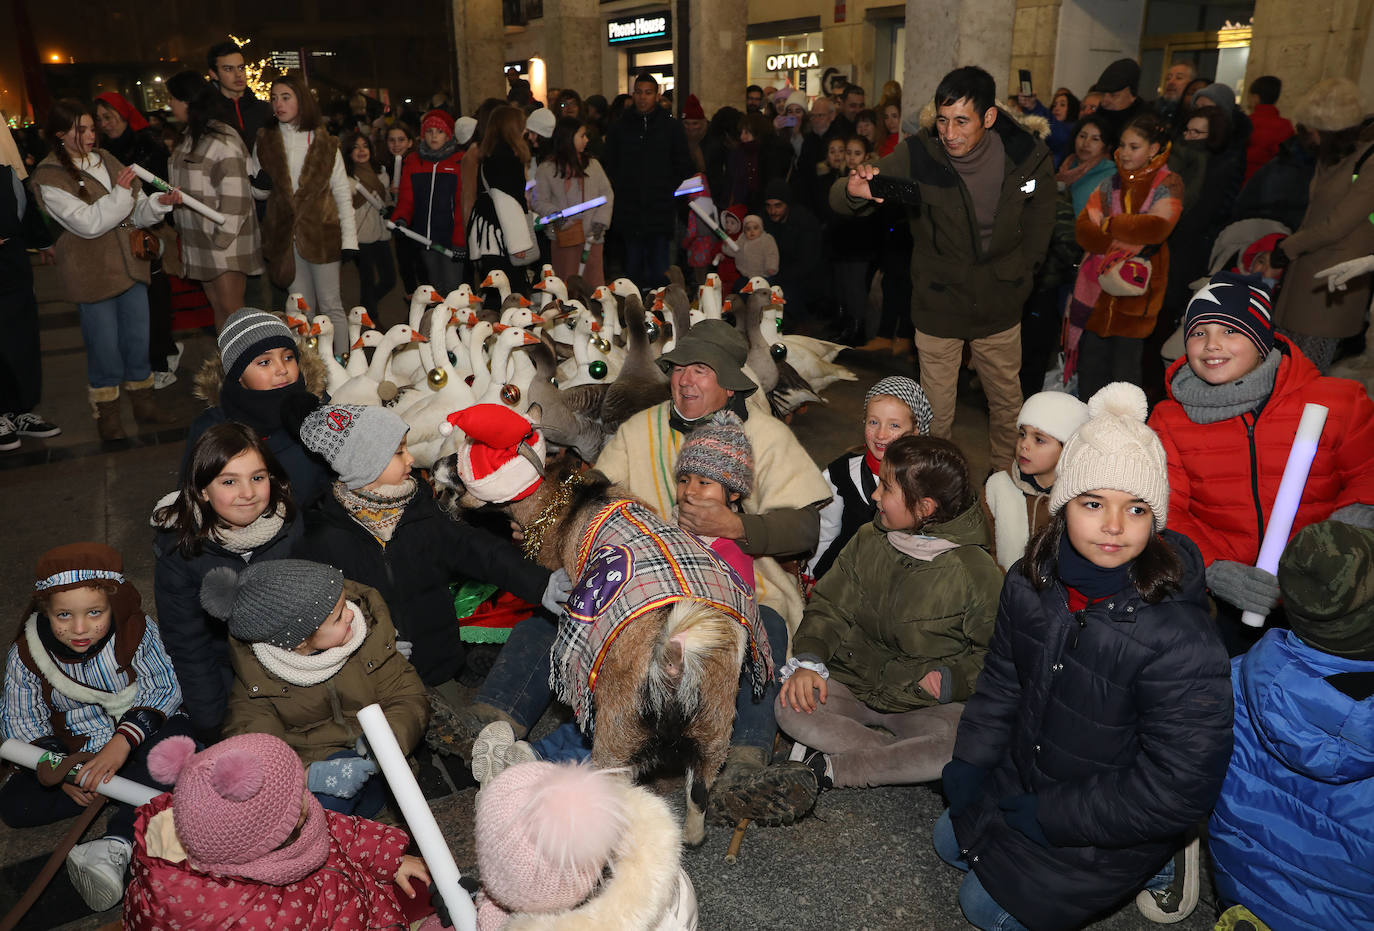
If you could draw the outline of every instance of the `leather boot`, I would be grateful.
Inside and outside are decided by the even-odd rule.
[[[124,388],[132,403],[135,421],[141,425],[161,426],[176,423],[177,417],[161,409],[154,396],[153,379],[150,375],[147,379],[139,382],[125,382]]]
[[[762,748],[743,746],[731,746],[725,764],[709,792],[708,815],[715,822],[734,826],[741,819],[748,818],[763,826],[780,826],[793,824],[808,813],[814,806],[819,791],[815,772],[804,763],[789,761],[770,764],[767,751]]]
[[[88,394],[100,441],[122,440],[127,438],[122,423],[119,398],[120,390],[118,386],[108,387],[88,387]]]

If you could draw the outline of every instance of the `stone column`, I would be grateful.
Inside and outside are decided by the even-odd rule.
[[[489,97],[506,98],[507,84],[504,78],[504,30],[501,0],[451,0],[459,85],[456,102],[459,113],[472,113],[483,99]]]
[[[969,65],[980,65],[996,78],[998,97],[1004,97],[1015,88],[1008,83],[1012,50],[1014,11],[1005,0],[906,0],[906,36],[903,105],[903,118],[913,121],[923,106],[930,101],[941,78],[953,68]]]
[[[1295,106],[1298,97],[1319,80],[1329,77],[1346,77],[1361,81],[1374,6],[1374,0],[1334,0],[1319,7],[1282,0],[1256,0],[1253,18],[1251,50],[1246,69],[1246,84],[1265,73],[1279,77],[1285,83],[1279,108]]]
[[[673,24],[675,49],[679,48],[685,31],[690,58],[689,90],[697,96],[708,116],[726,104],[742,109],[747,77],[746,29],[748,18],[748,4],[737,0],[691,0],[691,23],[684,23],[675,14]],[[675,111],[680,111],[681,103],[675,93]],[[674,13],[681,5],[673,4]]]
[[[1052,104],[1054,69],[1062,0],[1017,0],[1013,27],[1010,65],[1004,90],[1002,83],[1003,78],[994,72],[999,84],[999,92],[1003,99],[1009,99],[1019,88],[1019,69],[1029,69],[1032,75],[1032,85],[1039,99],[1048,107]]]
[[[544,41],[541,54],[547,65],[548,87],[573,88],[583,97],[602,92],[602,20],[597,0],[544,0]]]

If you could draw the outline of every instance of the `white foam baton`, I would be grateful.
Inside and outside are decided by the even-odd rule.
[[[65,781],[84,789],[95,791],[115,801],[138,807],[145,804],[162,793],[162,789],[155,789],[117,775],[112,776],[108,782],[101,782],[92,787],[79,786],[77,778],[82,767],[79,763],[69,773]],[[26,742],[7,738],[0,746],[0,759],[15,763],[35,771],[39,765],[45,762],[55,766],[65,758],[64,754],[48,751]]]
[[[587,201],[573,205],[551,214],[537,219],[534,225],[538,227],[546,226],[558,220],[577,215],[605,204],[607,200],[605,196],[598,196]]]
[[[363,184],[355,179],[355,190],[371,205],[380,212],[385,212],[385,205],[378,197]]]
[[[698,202],[706,198],[696,198],[689,202],[689,207],[723,243],[724,247],[733,253],[738,253],[739,246],[719,225],[715,219]]]
[[[399,232],[404,236],[418,243],[427,249],[434,251],[452,260],[462,260],[462,256],[452,250],[434,242],[430,239],[404,225],[398,224],[391,220],[385,220],[384,224],[388,230]]]
[[[460,931],[476,931],[476,913],[471,898],[461,885],[458,867],[410,768],[380,705],[373,703],[359,710],[357,716],[373,755],[388,783],[410,831],[425,861],[430,874],[456,928]]]
[[[1310,403],[1305,405],[1274,502],[1255,566],[1276,576],[1280,558],[1287,544],[1309,473],[1329,411],[1325,406]],[[1262,627],[1265,622],[1265,615],[1245,610],[1242,615],[1242,621],[1252,627]]]
[[[211,220],[218,225],[223,225],[227,219],[225,215],[211,208],[182,190],[182,206],[187,207]],[[140,179],[160,191],[169,193],[174,190],[167,182],[148,171],[136,163],[129,166]]]

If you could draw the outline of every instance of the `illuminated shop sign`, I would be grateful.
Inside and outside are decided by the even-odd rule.
[[[608,45],[649,39],[667,38],[669,34],[669,18],[667,13],[636,16],[632,18],[614,19],[607,22]]]
[[[815,51],[797,53],[779,54],[768,56],[765,62],[766,71],[778,71],[813,68],[819,67],[819,54]]]

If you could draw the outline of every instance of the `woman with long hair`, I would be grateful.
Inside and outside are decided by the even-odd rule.
[[[528,204],[525,197],[526,169],[530,155],[524,136],[525,116],[518,108],[507,105],[492,109],[478,151],[478,193],[468,225],[469,256],[476,262],[478,275],[485,276],[496,270],[504,271],[517,290],[525,278],[523,272],[517,272],[517,259],[523,267],[531,249],[537,253],[538,246],[529,235],[528,226],[516,226],[514,215],[504,225],[499,218],[496,199],[502,194],[509,196],[519,208],[522,220]]]
[[[172,152],[169,164],[169,181],[226,216],[225,224],[217,224],[193,211],[181,211],[176,220],[180,241],[184,277],[200,282],[214,311],[217,330],[228,316],[243,306],[247,277],[263,273],[259,226],[249,182],[250,153],[236,131],[214,117],[218,89],[196,72],[187,70],[176,74],[165,83],[173,116],[186,127]]]
[[[55,148],[33,171],[33,184],[39,204],[65,231],[56,244],[56,264],[67,298],[78,305],[87,359],[89,395],[101,440],[125,439],[118,406],[121,387],[129,393],[137,422],[162,425],[170,421],[153,400],[153,381],[149,360],[149,311],[147,288],[150,277],[149,257],[153,252],[141,230],[156,224],[182,199],[179,190],[148,198],[134,173],[103,149],[96,148],[95,121],[87,105],[70,98],[55,101],[46,118],[46,133]]]
[[[604,285],[603,252],[605,234],[612,216],[613,191],[600,162],[588,154],[588,131],[580,119],[562,116],[556,123],[551,141],[551,152],[537,167],[533,192],[535,213],[544,215],[602,196],[607,199],[604,205],[551,225],[546,230],[551,242],[551,257],[555,274],[561,278],[580,273],[590,287]]]
[[[253,196],[268,201],[263,224],[263,248],[272,282],[303,297],[313,311],[327,314],[334,323],[334,353],[340,356],[349,350],[347,320],[340,295],[339,272],[341,258],[355,258],[358,251],[352,191],[344,166],[338,139],[326,132],[316,100],[300,78],[286,74],[271,84],[270,101],[275,119],[259,130],[252,160]]]

